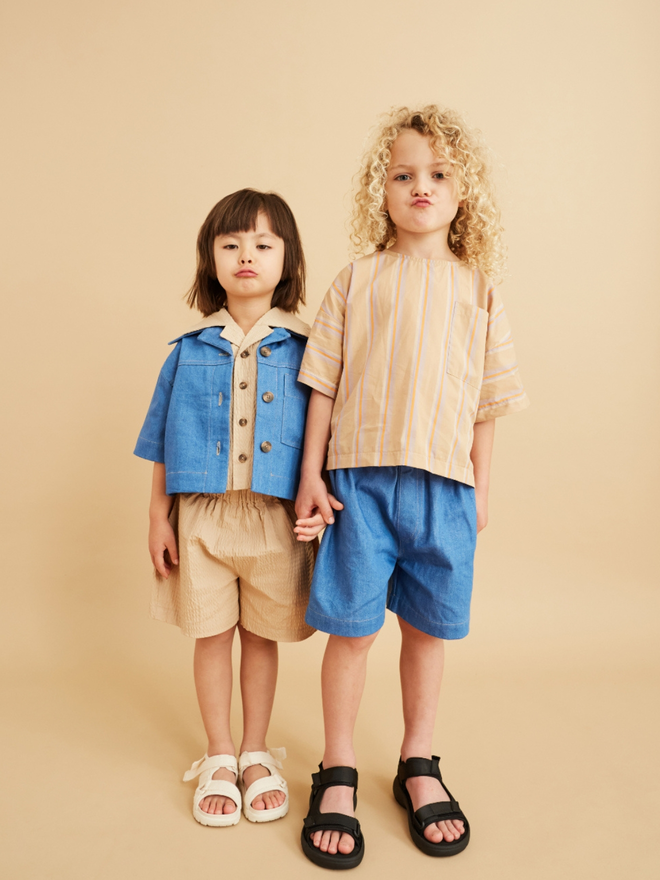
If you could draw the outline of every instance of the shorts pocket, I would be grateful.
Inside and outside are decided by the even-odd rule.
[[[282,429],[282,443],[296,448],[302,448],[304,439],[306,413],[311,388],[297,381],[297,374],[286,371],[284,375],[284,395]]]
[[[447,369],[447,373],[476,388],[481,388],[483,376],[488,317],[488,311],[464,302],[457,302],[454,306],[451,325]]]

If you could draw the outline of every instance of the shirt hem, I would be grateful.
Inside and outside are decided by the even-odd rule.
[[[430,460],[425,456],[414,454],[407,454],[398,450],[385,454],[363,452],[358,455],[352,454],[342,454],[338,455],[330,453],[328,457],[327,469],[331,470],[347,468],[370,467],[405,466],[418,468],[443,477],[455,480],[473,487],[475,486],[474,475],[472,465],[460,467],[447,461]]]

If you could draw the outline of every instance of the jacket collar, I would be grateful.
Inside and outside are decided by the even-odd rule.
[[[275,307],[266,312],[256,323],[253,330],[260,327],[273,329],[282,328],[300,336],[308,337],[312,329],[294,314]],[[234,327],[241,332],[225,307],[217,312],[206,317],[195,325],[189,330],[181,334],[171,341],[171,344],[186,336],[198,333],[209,328],[220,327],[225,328],[221,335],[233,341],[234,332],[232,332]]]

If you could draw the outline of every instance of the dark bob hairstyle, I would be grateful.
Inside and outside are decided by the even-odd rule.
[[[272,297],[272,307],[278,307],[287,312],[295,312],[305,301],[305,262],[299,234],[293,214],[284,200],[275,193],[264,193],[250,189],[243,189],[225,197],[213,207],[200,229],[197,241],[197,268],[194,282],[186,297],[189,307],[199,309],[205,317],[225,307],[227,303],[226,293],[217,278],[213,249],[216,236],[255,230],[258,215],[261,211],[268,219],[273,233],[284,241],[285,250],[282,276]]]

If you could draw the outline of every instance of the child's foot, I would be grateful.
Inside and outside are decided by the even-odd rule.
[[[427,804],[438,802],[448,802],[450,799],[439,780],[427,776],[409,777],[405,783],[415,811]],[[431,843],[439,843],[444,840],[450,842],[458,840],[464,832],[464,823],[459,820],[446,820],[427,826],[424,830],[424,835]]]
[[[251,807],[256,810],[265,810],[278,808],[285,802],[286,794],[282,791],[274,790],[265,792],[256,796],[252,802]],[[268,769],[260,764],[254,764],[244,769],[242,776],[246,790],[258,779],[271,775]]]
[[[236,811],[237,807],[236,803],[229,797],[218,795],[211,795],[202,799],[199,804],[201,810],[210,814],[230,814]],[[227,768],[219,768],[212,776],[212,780],[224,780],[233,784],[236,784],[236,774]]]
[[[269,750],[265,748],[253,751],[249,750],[242,751],[239,758],[239,770],[240,782],[243,798],[243,811],[247,819],[252,822],[267,822],[276,820],[286,815],[289,809],[288,786],[281,772],[282,766],[281,762],[286,756],[286,751],[282,749]]]
[[[219,827],[235,825],[240,820],[241,795],[237,785],[239,772],[238,763],[234,755],[228,752],[208,755],[193,763],[192,767],[183,776],[184,783],[200,777],[193,799],[193,817],[202,825]]]
[[[336,785],[326,789],[323,795],[320,806],[320,813],[335,812],[354,817],[353,799],[354,788],[343,785]],[[353,851],[355,844],[353,837],[349,834],[336,831],[318,831],[311,835],[312,844],[322,851],[333,855],[338,852],[348,855]]]

